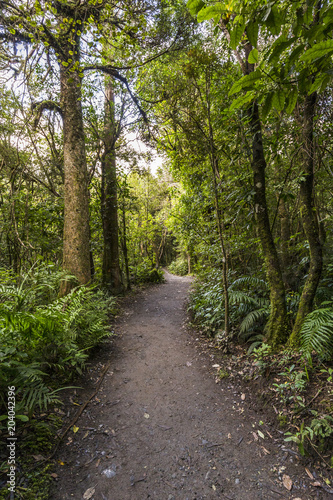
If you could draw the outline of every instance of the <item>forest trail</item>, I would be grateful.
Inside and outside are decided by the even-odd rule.
[[[310,486],[310,480],[295,455],[282,450],[283,440],[276,431],[265,423],[265,415],[257,414],[245,390],[227,378],[216,384],[210,367],[215,363],[207,354],[202,354],[198,343],[185,329],[186,315],[184,305],[191,281],[165,273],[167,282],[150,288],[137,295],[117,323],[116,330],[118,334],[111,352],[111,367],[103,382],[97,397],[89,404],[76,424],[79,429],[59,449],[57,458],[65,464],[57,466],[58,479],[51,498],[55,500],[79,499],[110,500],[191,500],[212,499],[247,500],[332,498],[328,493]],[[291,492],[282,483],[282,475],[287,486],[289,476],[293,484]],[[260,437],[258,430],[266,437]]]

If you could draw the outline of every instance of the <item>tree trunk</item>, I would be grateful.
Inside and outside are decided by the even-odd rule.
[[[323,260],[322,253],[322,245],[317,216],[314,204],[314,153],[313,128],[316,100],[316,92],[305,98],[303,118],[303,178],[300,183],[300,192],[301,214],[303,226],[309,244],[310,254],[310,268],[308,274],[302,293],[296,318],[292,334],[289,341],[290,345],[295,346],[299,344],[300,331],[306,315],[311,312],[316,292],[321,276]]]
[[[89,236],[89,203],[84,131],[81,102],[81,79],[76,71],[72,72],[60,65],[61,99],[61,104],[63,116],[64,149],[64,222],[63,245],[63,269],[75,276],[80,284],[85,284],[89,282],[91,277],[90,270]],[[72,281],[68,280],[62,282],[60,290],[60,296],[67,295],[73,286]]]
[[[289,249],[290,237],[290,221],[288,211],[286,207],[285,201],[281,198],[279,207],[280,229],[280,246],[281,254],[282,274],[286,290],[290,290],[292,287],[292,278],[290,274],[291,258]]]
[[[274,347],[283,343],[287,340],[288,335],[285,294],[285,290],[280,266],[277,252],[270,227],[268,211],[266,199],[265,176],[266,163],[263,148],[261,126],[257,102],[255,100],[249,112],[252,137],[252,163],[255,198],[255,217],[259,236],[261,242],[265,265],[265,269],[270,289],[270,300],[271,310],[267,328],[267,342]]]
[[[102,161],[102,201],[101,206],[104,244],[103,255],[103,267],[102,271],[103,277],[103,283],[110,293],[117,294],[123,290],[119,261],[118,221],[117,181],[115,149],[116,138],[117,139],[115,126],[114,91],[111,77],[107,77],[105,85],[105,115],[104,138],[104,145],[105,149]]]
[[[219,202],[219,198],[217,178],[219,175],[219,171],[218,156],[217,158],[211,115],[210,88],[210,73],[206,72],[206,89],[207,109],[207,113],[209,133],[209,146],[210,160],[213,176],[214,195],[216,220],[222,257],[222,274],[224,294],[224,313],[225,319],[224,324],[225,338],[228,343],[229,337],[229,305],[228,270],[228,254],[224,239],[224,228],[223,213]],[[220,181],[220,190],[222,196],[222,187]]]
[[[129,266],[128,252],[127,245],[127,236],[126,219],[125,206],[123,206],[122,215],[123,236],[122,247],[125,265],[126,279],[127,285],[127,290],[131,289],[130,277]]]

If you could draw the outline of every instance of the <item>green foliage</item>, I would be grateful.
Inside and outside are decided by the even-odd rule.
[[[250,351],[262,342],[265,324],[269,315],[269,304],[267,286],[265,281],[255,277],[245,276],[232,281],[229,277],[230,284],[229,289],[230,319],[232,331],[236,334],[242,342],[247,342],[251,344]],[[223,326],[225,310],[224,307],[224,290],[222,280],[222,273],[217,270],[211,270],[203,275],[202,279],[197,280],[192,291],[190,299],[190,309],[193,313],[194,319],[205,330],[208,335],[213,336],[217,335]]]
[[[306,371],[300,371],[295,369],[295,365],[291,365],[290,367],[287,367],[285,371],[279,373],[279,376],[283,377],[281,383],[272,383],[275,390],[285,405],[291,405],[295,411],[304,407],[304,402],[300,395],[305,389],[308,381],[308,377]]]
[[[272,352],[272,347],[269,345],[263,342],[260,346],[256,347],[252,350],[251,354],[254,360],[254,361],[261,370],[263,370],[268,366],[269,362],[269,357]]]
[[[134,283],[142,284],[147,283],[162,283],[164,280],[163,270],[155,267],[149,259],[143,259],[138,265],[131,267],[132,273],[132,279]]]
[[[108,324],[108,316],[114,303],[114,299],[105,297],[102,292],[86,287],[77,288],[64,298],[56,299],[60,278],[64,276],[46,265],[43,270],[40,266],[34,275],[33,269],[21,279],[10,278],[9,282],[1,285],[0,324],[0,337],[1,341],[0,354],[0,391],[4,407],[6,388],[13,385],[17,388],[17,413],[27,410],[30,416],[36,406],[42,411],[49,405],[59,401],[58,393],[59,389],[53,390],[49,385],[49,374],[56,372],[64,373],[73,368],[80,372],[88,355],[88,350],[106,336],[110,335]]]
[[[333,311],[331,302],[324,302],[323,305],[327,304],[328,307],[320,308],[307,315],[301,330],[301,348],[305,356],[309,358],[314,351],[324,359],[330,359],[333,355]]]
[[[188,274],[188,261],[183,258],[179,257],[179,258],[173,261],[168,267],[168,271],[173,274],[181,276],[184,276]]]
[[[312,414],[317,415],[311,421],[309,425],[305,425],[303,421],[299,429],[296,433],[286,432],[286,436],[285,441],[290,441],[295,442],[298,446],[300,453],[304,456],[311,445],[312,449],[318,445],[320,450],[324,449],[329,446],[329,443],[333,436],[333,419],[332,415],[326,414],[318,416],[317,412],[312,409]]]

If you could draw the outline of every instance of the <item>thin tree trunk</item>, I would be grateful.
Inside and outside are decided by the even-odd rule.
[[[116,132],[115,125],[114,92],[112,78],[107,76],[105,84],[105,115],[104,138],[104,145],[105,149],[102,161],[102,200],[101,207],[104,245],[103,254],[103,267],[102,271],[103,277],[103,283],[110,293],[117,294],[121,292],[123,287],[119,262],[118,212],[117,187],[116,160],[115,154]]]
[[[122,215],[123,236],[122,247],[125,265],[126,277],[127,286],[127,290],[131,289],[130,277],[129,268],[128,252],[127,245],[127,234],[126,219],[125,206],[123,206]]]
[[[288,336],[286,308],[285,290],[280,266],[276,248],[271,231],[266,198],[265,175],[266,164],[263,147],[261,125],[257,102],[254,101],[249,112],[251,132],[252,136],[252,161],[253,177],[255,196],[255,217],[258,233],[262,247],[266,273],[270,289],[270,298],[271,310],[267,328],[267,340],[271,346],[276,346],[286,341]]]
[[[219,202],[217,179],[219,172],[218,160],[216,152],[211,116],[211,108],[209,87],[210,85],[210,74],[207,72],[206,79],[206,89],[207,111],[209,134],[210,159],[213,176],[215,207],[215,211],[218,231],[222,257],[222,274],[224,294],[225,327],[224,328],[226,341],[229,337],[229,300],[228,277],[228,256],[223,235],[224,226],[223,219],[223,214]]]
[[[63,115],[64,151],[64,222],[63,245],[63,267],[66,271],[75,276],[80,284],[85,284],[89,282],[91,277],[90,268],[89,239],[89,206],[87,170],[86,163],[85,142],[81,102],[81,79],[76,71],[72,72],[60,65],[61,99],[61,104]],[[60,290],[60,296],[67,295],[73,286],[72,281],[68,280],[62,282]]]
[[[249,121],[252,138],[252,169],[253,173],[256,229],[261,243],[265,266],[265,270],[270,290],[270,304],[271,310],[266,332],[267,338],[267,342],[274,347],[285,342],[288,337],[287,315],[284,285],[278,256],[270,226],[266,196],[266,181],[265,177],[266,163],[263,146],[261,125],[257,101],[254,101],[249,110]],[[244,75],[249,74],[254,71],[254,64],[248,62],[249,55],[253,47],[248,41],[244,46],[245,60],[240,52],[234,51]],[[220,21],[222,30],[226,35],[230,43],[230,35],[222,20]]]
[[[322,246],[317,216],[314,203],[314,152],[313,129],[316,100],[316,92],[305,98],[303,121],[303,178],[300,184],[300,194],[301,212],[303,227],[309,244],[310,254],[310,268],[308,274],[302,293],[296,318],[292,334],[290,338],[290,345],[297,346],[299,342],[300,331],[306,315],[311,312],[316,292],[320,279],[323,265]]]

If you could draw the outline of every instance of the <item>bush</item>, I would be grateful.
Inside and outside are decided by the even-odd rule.
[[[181,276],[184,276],[188,274],[188,261],[182,258],[179,258],[175,260],[168,266],[168,271],[173,274]]]
[[[160,283],[164,281],[163,270],[153,266],[150,260],[146,259],[139,264],[135,267],[131,267],[131,273],[133,282],[138,284],[149,283]]]
[[[76,287],[70,294],[63,298],[57,298],[60,281],[64,278],[63,274],[47,266],[43,269],[32,270],[21,279],[10,276],[0,287],[0,394],[4,395],[8,386],[15,386],[18,405],[16,409],[18,413],[26,408],[30,416],[36,406],[43,410],[51,403],[58,402],[57,390],[48,388],[49,374],[75,368],[80,374],[88,354],[88,350],[95,345],[104,337],[110,335],[108,323],[108,313],[115,302],[115,298],[107,298],[102,292],[90,287]],[[6,404],[3,398],[0,402],[2,407]]]
[[[263,339],[263,332],[269,313],[269,305],[267,284],[262,280],[255,277],[244,277],[237,279],[233,279],[233,275],[229,275],[229,319],[232,332],[237,333],[241,341],[251,343],[251,348],[258,347],[261,343]],[[211,270],[196,282],[190,297],[190,304],[189,309],[193,312],[194,319],[206,332],[208,336],[223,336],[224,318],[225,313],[224,304],[224,291],[222,274],[222,270]]]

